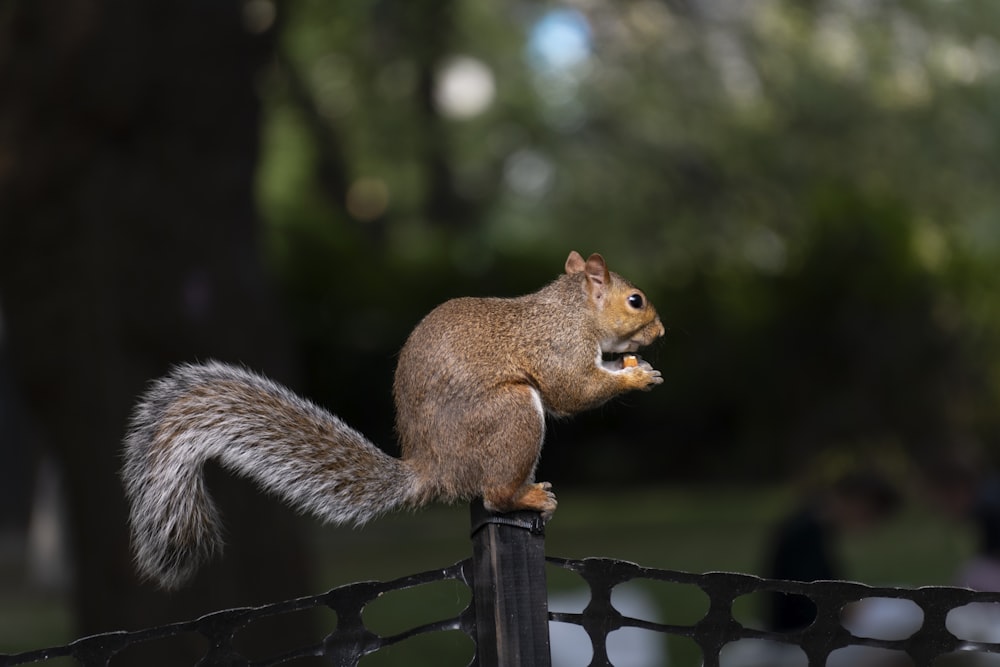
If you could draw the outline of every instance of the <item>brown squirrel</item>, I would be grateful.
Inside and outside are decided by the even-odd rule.
[[[537,292],[516,298],[456,298],[436,307],[416,326],[400,352],[393,388],[402,458],[389,456],[337,417],[266,378],[237,367],[215,362],[181,365],[152,385],[135,409],[125,442],[123,476],[138,571],[168,589],[184,584],[203,560],[222,548],[220,518],[202,479],[202,464],[209,459],[254,480],[295,507],[329,522],[361,524],[392,509],[481,497],[490,511],[535,510],[548,520],[558,505],[550,484],[533,482],[545,430],[545,413],[565,417],[599,405],[629,390],[648,390],[663,380],[648,362],[614,357],[651,344],[665,329],[643,292],[609,269],[600,254],[584,259],[574,250],[566,260],[565,273]]]

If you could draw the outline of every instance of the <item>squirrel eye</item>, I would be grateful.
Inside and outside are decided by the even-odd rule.
[[[641,294],[637,293],[633,293],[627,297],[627,302],[629,306],[637,310],[642,308],[644,304],[644,300]]]

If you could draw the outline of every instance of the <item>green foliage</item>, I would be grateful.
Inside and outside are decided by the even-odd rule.
[[[512,295],[535,289],[559,271],[567,250],[597,251],[651,294],[670,330],[666,341],[652,354],[668,381],[654,392],[553,431],[558,445],[545,454],[553,470],[605,474],[607,454],[599,445],[609,429],[630,429],[635,441],[612,477],[661,476],[677,471],[734,476],[786,473],[831,448],[864,457],[870,448],[929,457],[958,440],[996,445],[1000,359],[996,261],[1000,255],[1000,199],[995,184],[1000,156],[1000,5],[917,0],[876,3],[848,2],[659,3],[652,0],[588,5],[581,15],[591,32],[583,58],[563,67],[545,66],[529,47],[531,32],[557,4],[371,1],[335,4],[301,0],[281,8],[280,62],[265,82],[269,108],[259,194],[270,232],[269,254],[284,285],[317,395],[349,419],[390,439],[388,394],[393,356],[420,315],[445,298],[466,294]],[[495,96],[480,112],[455,118],[435,95],[449,63],[459,56],[475,58],[491,74]]]

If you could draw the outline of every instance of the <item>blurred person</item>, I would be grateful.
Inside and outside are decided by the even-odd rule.
[[[958,453],[928,466],[925,475],[929,498],[936,507],[951,519],[969,521],[977,538],[975,552],[963,563],[959,565],[954,576],[954,585],[981,591],[1000,591],[1000,477],[989,467],[970,455]],[[969,642],[1000,642],[1000,605],[989,603],[971,603],[951,610],[947,617],[948,630],[960,639]],[[966,650],[966,664],[978,666],[1000,665],[1000,655],[977,652],[971,643]]]
[[[844,578],[844,573],[836,553],[836,542],[841,534],[866,532],[892,516],[900,505],[900,494],[884,476],[874,471],[855,471],[842,475],[827,490],[810,499],[779,523],[772,536],[765,568],[765,577],[773,579],[799,581],[835,580]],[[768,629],[778,632],[792,632],[809,626],[817,615],[814,602],[803,596],[776,593],[771,598],[766,620]]]
[[[988,468],[969,457],[956,455],[928,467],[926,475],[928,493],[933,504],[951,518],[970,522],[976,535],[977,541],[975,553],[960,566],[955,576],[956,585],[984,591],[1000,591],[1000,478]]]

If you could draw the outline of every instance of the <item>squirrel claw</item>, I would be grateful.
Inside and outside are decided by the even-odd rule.
[[[551,483],[544,482],[537,485],[537,487],[544,495],[544,501],[541,506],[537,508],[540,511],[542,519],[546,522],[551,519],[558,504],[555,494],[551,491],[552,487]]]

